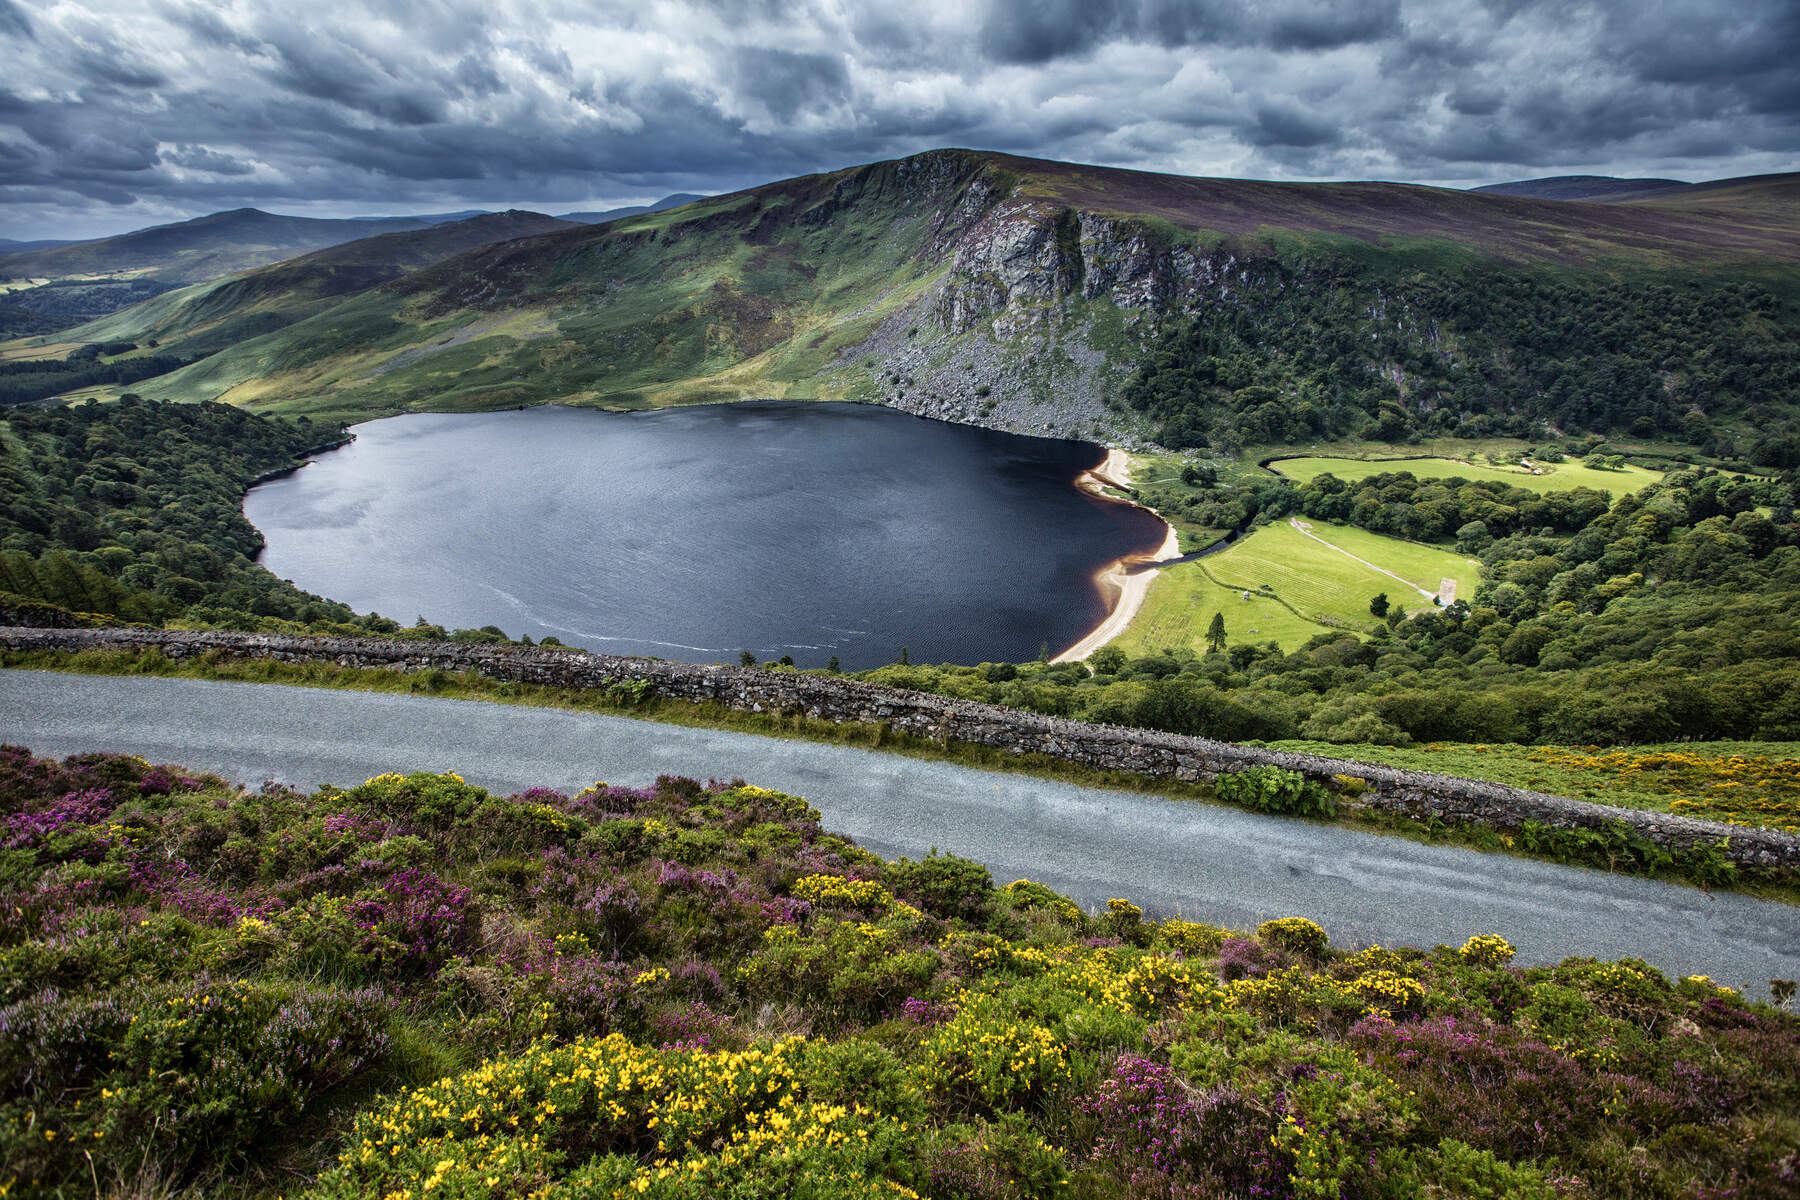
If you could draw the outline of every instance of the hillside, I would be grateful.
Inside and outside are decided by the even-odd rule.
[[[564,220],[588,224],[602,224],[627,216],[664,211],[708,198],[702,195],[687,193],[674,193],[648,205],[624,206],[601,211],[583,211],[558,214]]]
[[[531,212],[514,210],[434,224],[410,231],[382,234],[318,250],[231,277],[194,285],[57,334],[57,340],[75,342],[159,342],[164,348],[190,355],[229,346],[248,337],[281,328],[330,305],[335,300],[373,288],[416,269],[485,245],[576,227],[576,223]]]
[[[1167,318],[1203,312],[1255,340],[1304,338],[1296,362],[1337,360],[1312,383],[1282,365],[1277,379],[1250,378],[1202,401],[1235,413],[1262,386],[1286,413],[1320,412],[1311,436],[1366,435],[1381,425],[1385,398],[1402,416],[1385,428],[1452,430],[1477,415],[1526,437],[1536,420],[1562,421],[1543,398],[1551,381],[1521,377],[1467,387],[1450,376],[1476,368],[1463,346],[1486,347],[1509,372],[1534,361],[1525,342],[1539,321],[1458,309],[1464,296],[1487,304],[1497,282],[1525,308],[1546,304],[1570,325],[1572,364],[1638,362],[1671,393],[1659,401],[1602,382],[1608,406],[1581,427],[1602,429],[1651,413],[1652,426],[1673,428],[1695,403],[1727,424],[1756,400],[1740,388],[1688,401],[1689,372],[1656,367],[1670,296],[1712,324],[1685,341],[1750,338],[1752,361],[1776,354],[1800,287],[1800,208],[1775,217],[1538,200],[1390,184],[1286,184],[1181,178],[958,151],[942,151],[763,187],[466,254],[349,299],[292,328],[234,346],[156,383],[149,393],[346,415],[562,402],[632,407],[747,397],[860,399],[1021,432],[1207,439],[1211,419],[1185,428],[1167,412],[1136,416],[1120,407],[1128,377]],[[1594,346],[1609,313],[1637,322],[1624,345]],[[1791,408],[1786,382],[1763,374],[1753,390]],[[1253,424],[1238,435],[1248,444],[1283,439]]]
[[[0,255],[0,279],[65,278],[82,275],[139,276],[175,284],[197,282],[257,266],[299,253],[383,233],[422,228],[426,222],[411,218],[336,220],[284,216],[246,208],[148,228],[117,236],[63,244],[43,249]]]
[[[241,209],[99,239],[0,247],[0,294],[5,301],[49,319],[53,328],[65,327],[128,307],[181,285],[210,280],[328,246],[395,231],[421,228],[435,222],[424,218],[318,219],[283,216],[252,209]],[[35,332],[25,320],[0,324],[0,337]]]
[[[494,796],[452,774],[384,774],[352,788],[243,790],[219,779],[112,754],[42,760],[12,746],[0,753],[8,923],[0,937],[0,1188],[50,1196],[88,1195],[96,1179],[152,1181],[158,1191],[272,1195],[778,1197],[1445,1196],[1783,1195],[1800,1135],[1800,1019],[1694,975],[1674,982],[1638,960],[1523,965],[1498,934],[1431,949],[1338,946],[1312,921],[1283,917],[1241,933],[1175,917],[1155,921],[1123,897],[1092,913],[1026,879],[997,886],[981,864],[949,854],[887,862],[823,828],[804,799],[745,784],[679,780]]]
[[[1468,190],[1480,193],[1572,201],[1585,200],[1607,200],[1617,196],[1646,194],[1664,190],[1681,190],[1693,186],[1683,181],[1657,178],[1626,178],[1606,176],[1577,175],[1539,178],[1479,186]]]

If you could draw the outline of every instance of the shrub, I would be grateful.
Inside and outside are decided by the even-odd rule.
[[[777,925],[766,931],[763,944],[737,971],[737,982],[752,998],[797,1003],[834,1020],[876,1016],[896,1009],[904,999],[925,992],[942,961],[935,951],[907,946],[894,931],[868,924],[816,918],[814,925],[804,936],[795,926]]]
[[[1115,898],[1107,900],[1107,913],[1101,918],[1102,926],[1109,934],[1128,944],[1138,943],[1142,935],[1143,909],[1127,900]]]
[[[886,912],[893,906],[893,895],[886,887],[874,881],[854,880],[835,875],[814,874],[796,880],[789,892],[795,898],[819,906]]]
[[[183,985],[75,997],[47,991],[0,1011],[0,1080],[8,1100],[0,1103],[0,1147],[10,1170],[47,1182],[89,1178],[88,1154],[113,1173],[130,1178],[147,1156],[181,1178],[201,1159],[227,1163],[249,1152],[286,1122],[303,1115],[323,1092],[354,1076],[387,1053],[389,1000],[383,993],[200,978]]]
[[[959,919],[973,923],[983,922],[988,916],[995,890],[990,873],[984,865],[955,855],[940,855],[934,848],[925,859],[915,862],[903,857],[888,864],[883,873],[884,880],[894,893],[913,902],[926,911],[944,919]]]
[[[1049,912],[1078,931],[1086,925],[1086,918],[1079,906],[1066,897],[1044,885],[1030,880],[1021,879],[1012,882],[1005,888],[1005,894],[1014,908],[1020,910],[1039,910]]]
[[[416,772],[403,776],[390,772],[373,778],[344,794],[344,799],[364,811],[376,816],[402,821],[415,826],[446,830],[454,824],[471,816],[490,796],[485,790],[467,784],[455,773]]]
[[[994,1111],[1040,1103],[1058,1092],[1069,1079],[1069,1061],[1061,1042],[1048,1028],[1023,1018],[1009,1003],[995,996],[967,996],[954,1018],[936,1029],[926,1042],[920,1081],[926,1088],[981,1111]]]
[[[394,1097],[360,1114],[336,1170],[321,1179],[315,1193],[322,1200],[404,1193],[423,1181],[426,1191],[452,1196],[532,1193],[548,1197],[627,1194],[655,1197],[702,1197],[737,1194],[744,1180],[754,1178],[765,1193],[812,1198],[893,1196],[917,1155],[918,1132],[896,1117],[806,1098],[798,1076],[801,1045],[795,1041],[740,1051],[648,1050],[615,1035],[558,1046],[544,1044]]]
[[[1474,965],[1488,967],[1502,967],[1514,957],[1516,949],[1505,939],[1495,935],[1474,935],[1458,951],[1463,961]]]
[[[1270,766],[1248,768],[1219,774],[1213,783],[1215,794],[1222,800],[1260,811],[1279,814],[1326,818],[1336,814],[1335,802],[1329,790],[1322,785],[1307,779],[1301,772]]]
[[[1320,926],[1305,918],[1289,917],[1264,922],[1257,929],[1258,938],[1271,948],[1304,959],[1317,961],[1323,958],[1328,944],[1328,936]]]
[[[1593,1130],[1602,1113],[1590,1080],[1574,1060],[1535,1038],[1504,1026],[1446,1016],[1399,1024],[1375,1014],[1350,1029],[1345,1042],[1366,1055],[1371,1063],[1417,1094],[1422,1128],[1436,1137],[1455,1137],[1510,1161],[1570,1153]]]

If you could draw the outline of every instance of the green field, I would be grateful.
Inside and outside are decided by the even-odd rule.
[[[1727,741],[1677,743],[1610,749],[1588,747],[1446,744],[1400,746],[1336,745],[1326,742],[1297,740],[1272,743],[1275,748],[1496,782],[1604,804],[1800,832],[1800,743]]]
[[[1140,655],[1171,647],[1204,648],[1203,638],[1214,612],[1223,613],[1230,642],[1274,642],[1288,649],[1331,627],[1367,632],[1374,627],[1368,606],[1374,594],[1385,592],[1394,603],[1415,611],[1431,603],[1421,591],[1435,593],[1442,579],[1456,579],[1456,596],[1467,600],[1481,580],[1476,562],[1449,550],[1389,538],[1352,527],[1321,522],[1306,522],[1315,538],[1284,522],[1259,528],[1231,548],[1208,558],[1164,569],[1152,585],[1142,609],[1117,644],[1129,654]]]
[[[1641,490],[1663,478],[1661,473],[1633,466],[1614,471],[1590,468],[1572,460],[1556,464],[1536,463],[1538,474],[1517,466],[1504,467],[1438,458],[1410,459],[1352,459],[1325,457],[1307,457],[1273,461],[1270,468],[1302,485],[1327,472],[1342,480],[1351,481],[1389,472],[1409,472],[1419,479],[1460,477],[1471,480],[1498,480],[1539,493],[1566,491],[1581,487],[1610,492],[1615,498]]]

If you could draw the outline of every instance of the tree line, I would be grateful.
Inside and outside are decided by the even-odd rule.
[[[1800,308],[1752,283],[1685,278],[1649,281],[1487,266],[1387,277],[1368,267],[1324,256],[1298,263],[1262,262],[1249,271],[1230,300],[1168,317],[1121,394],[1123,403],[1153,420],[1156,440],[1172,448],[1211,447],[1227,454],[1248,446],[1349,438],[1402,442],[1428,436],[1513,436],[1542,441],[1549,430],[1679,438],[1708,453],[1776,467],[1800,466]]]

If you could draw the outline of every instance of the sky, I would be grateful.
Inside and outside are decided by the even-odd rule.
[[[0,238],[92,237],[243,206],[318,217],[521,207],[554,213],[646,202],[674,192],[715,193],[950,145],[1180,174],[1307,180],[1388,179],[1458,186],[1551,175],[1596,174],[1704,179],[1800,169],[1800,4],[1792,0],[693,0],[400,0],[383,4],[301,0],[0,0]]]

